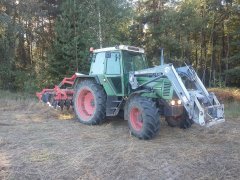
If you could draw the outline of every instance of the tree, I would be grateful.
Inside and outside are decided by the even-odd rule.
[[[144,0],[136,2],[135,11],[136,17],[132,26],[130,35],[133,44],[146,46],[145,47],[150,57],[151,64],[158,64],[159,60],[159,48],[164,46],[165,50],[166,61],[171,62],[177,65],[181,65],[185,62],[194,66],[200,76],[203,80],[205,84],[209,86],[240,85],[240,84],[232,84],[229,78],[230,74],[238,72],[238,68],[231,70],[234,66],[239,66],[239,39],[239,10],[237,1],[226,1],[212,0],[208,1],[204,0],[199,1],[189,0],[180,1],[150,0]],[[147,23],[148,30],[144,32],[143,28]],[[233,77],[237,78],[237,76],[230,76]]]
[[[89,69],[88,54],[89,47],[97,48],[101,47],[114,46],[118,44],[129,44],[144,47],[148,55],[150,63],[154,65],[159,64],[159,48],[164,47],[166,63],[171,62],[178,66],[185,63],[192,64],[205,84],[209,86],[239,86],[240,48],[239,44],[240,32],[239,0],[202,0],[198,1],[192,0],[140,0],[136,1],[130,0],[43,0],[0,0],[0,88],[19,90],[25,91],[29,90],[33,91],[37,88],[56,83],[64,77],[72,74],[77,71],[87,74]]]
[[[120,4],[119,1],[101,0],[97,1],[91,0],[86,0],[76,3],[76,0],[71,0],[69,1],[64,1],[61,6],[61,14],[58,18],[55,27],[55,38],[51,49],[48,53],[48,58],[49,58],[47,66],[48,72],[48,77],[52,77],[56,83],[65,76],[71,75],[75,72],[78,71],[82,73],[88,73],[90,63],[88,60],[89,48],[93,47],[97,48],[101,46],[112,46],[124,41],[125,37],[125,31],[124,27],[128,20],[124,18],[127,14],[122,14],[129,11],[127,1],[123,1]]]

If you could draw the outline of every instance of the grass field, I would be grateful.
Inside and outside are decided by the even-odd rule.
[[[139,140],[129,134],[127,122],[121,119],[108,119],[107,122],[99,126],[87,126],[79,123],[72,113],[56,111],[38,102],[33,98],[23,94],[19,95],[1,91],[0,106],[0,179],[115,179],[228,179],[239,179],[240,173],[240,103],[228,101],[225,105],[226,122],[209,128],[205,128],[195,125],[187,130],[169,127],[163,119],[161,119],[161,130],[159,135],[155,139],[148,141]]]

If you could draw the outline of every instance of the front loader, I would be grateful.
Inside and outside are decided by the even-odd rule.
[[[169,126],[175,127],[188,128],[194,123],[207,127],[224,121],[224,105],[220,103],[214,94],[208,92],[196,73],[192,67],[187,65],[176,69],[172,64],[164,64],[163,55],[163,51],[161,58],[161,65],[152,68],[148,67],[143,49],[130,46],[119,45],[119,46],[93,50],[91,57],[91,67],[88,75],[77,73],[71,79],[72,85],[70,89],[62,91],[70,91],[70,97],[61,100],[61,95],[55,100],[56,94],[51,91],[45,91],[38,95],[39,99],[46,99],[46,94],[52,94],[55,104],[61,102],[62,105],[66,104],[66,99],[71,102],[77,117],[82,124],[95,125],[103,123],[107,116],[117,116],[120,112],[124,112],[124,119],[128,121],[129,128],[132,134],[140,139],[151,139],[159,133],[160,129],[160,116],[164,116]]]

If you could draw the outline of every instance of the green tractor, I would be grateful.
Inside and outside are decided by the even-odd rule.
[[[120,45],[118,46],[93,50],[91,57],[91,66],[89,75],[77,73],[75,74],[73,102],[74,110],[79,121],[84,124],[91,125],[97,125],[103,123],[107,116],[116,116],[123,112],[125,121],[127,119],[131,134],[141,139],[151,139],[159,133],[160,129],[160,116],[164,116],[169,126],[184,128],[189,128],[194,122],[202,126],[209,126],[224,121],[224,106],[219,102],[214,94],[208,92],[194,70],[191,66],[186,66],[175,69],[172,64],[163,64],[163,51],[161,57],[161,65],[152,68],[148,67],[143,49],[130,46]],[[191,90],[186,86],[186,82],[191,85]]]

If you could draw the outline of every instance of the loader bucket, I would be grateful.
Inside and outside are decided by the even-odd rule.
[[[208,106],[204,108],[205,113],[205,117],[204,118],[206,126],[209,127],[211,126],[225,121],[224,114],[224,106],[225,105],[222,104],[218,105]]]
[[[197,74],[191,66],[186,66],[175,69],[171,63],[162,68],[164,68],[165,75],[168,77],[172,84],[176,93],[183,103],[185,108],[188,113],[189,118],[193,120],[196,123],[202,126],[206,126],[208,127],[225,121],[224,112],[224,105],[220,103],[214,93],[209,93],[198,76]],[[195,89],[188,89],[183,81],[183,77],[187,78],[191,82]]]
[[[189,92],[191,101],[192,101],[189,106],[190,106],[189,116],[193,116],[190,118],[193,119],[194,122],[201,125],[201,126],[205,126],[209,127],[211,126],[225,121],[224,112],[224,105],[219,103],[219,102],[214,93],[209,93],[209,97],[208,95],[207,97],[202,95],[198,92],[194,91],[187,91]]]

